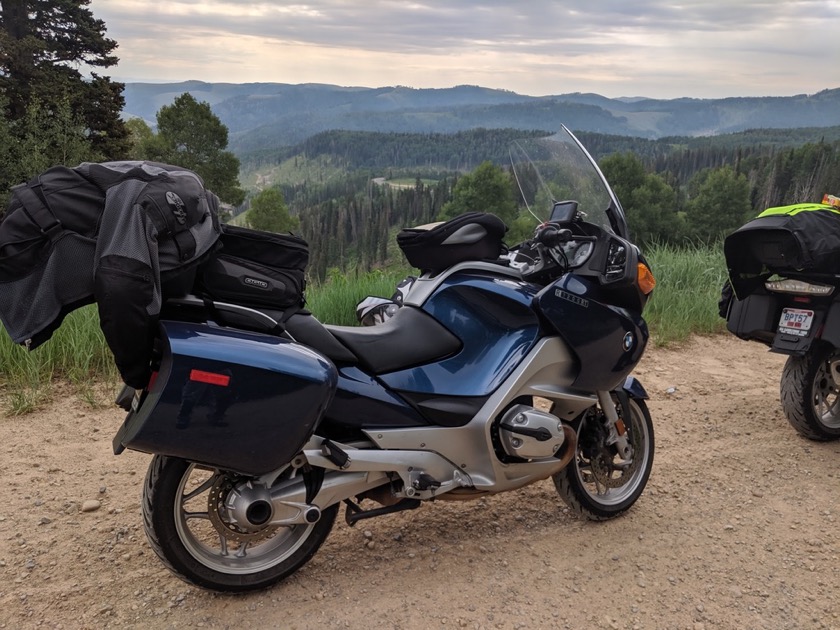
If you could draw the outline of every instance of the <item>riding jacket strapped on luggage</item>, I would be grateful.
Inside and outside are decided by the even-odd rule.
[[[215,246],[219,238],[218,197],[206,190],[198,174],[181,167],[149,162],[84,163],[74,168],[56,166],[12,190],[8,209],[0,221],[0,319],[13,341],[33,349],[50,338],[68,312],[96,300],[98,306],[101,326],[123,380],[133,387],[143,387],[148,381],[152,339],[163,299],[190,289],[195,268]]]

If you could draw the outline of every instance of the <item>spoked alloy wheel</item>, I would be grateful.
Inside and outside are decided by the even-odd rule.
[[[815,344],[804,356],[798,357],[791,356],[786,360],[781,379],[781,399],[784,412],[790,424],[804,437],[818,441],[837,440],[840,436],[840,389],[837,384],[840,380],[840,351],[826,344]]]
[[[156,455],[150,464],[143,490],[144,527],[151,546],[167,567],[182,579],[205,588],[229,592],[261,589],[281,580],[295,571],[309,560],[329,534],[337,513],[337,505],[322,511],[320,520],[316,524],[285,527],[267,525],[241,529],[229,518],[225,504],[227,496],[241,479],[213,468],[198,465],[179,459]]]
[[[608,432],[601,413],[586,413],[575,425],[578,439],[577,451],[570,464],[552,478],[560,496],[575,513],[592,520],[607,520],[624,512],[632,506],[644,490],[652,468],[654,452],[654,434],[652,421],[644,401],[629,399],[630,418],[622,418],[632,450],[631,460],[627,461],[618,456],[616,447],[607,444]]]

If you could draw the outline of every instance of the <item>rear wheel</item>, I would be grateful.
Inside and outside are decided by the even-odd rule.
[[[597,409],[587,412],[574,425],[578,439],[575,456],[567,466],[553,477],[558,494],[577,515],[593,520],[606,520],[622,514],[634,504],[644,490],[652,468],[654,452],[654,434],[652,421],[644,401],[629,399],[630,419],[622,417],[633,453],[629,461],[619,457],[616,447],[608,444],[608,433],[603,413]]]
[[[804,356],[788,358],[783,369],[780,388],[782,407],[789,422],[799,434],[807,438],[818,441],[837,440],[840,436],[840,353],[836,348],[826,344],[815,344]]]
[[[250,527],[246,530],[236,526],[226,513],[225,501],[229,492],[244,479],[219,470],[191,463],[184,460],[156,455],[150,464],[143,490],[143,504],[144,527],[151,546],[166,566],[179,577],[198,586],[219,591],[236,592],[262,589],[281,580],[297,570],[311,558],[329,534],[338,510],[337,504],[322,511],[320,520],[314,524],[285,527],[268,525]],[[268,521],[269,513],[265,513],[264,520]]]

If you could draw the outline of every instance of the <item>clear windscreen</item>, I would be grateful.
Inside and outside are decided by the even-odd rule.
[[[622,209],[594,161],[571,133],[564,126],[560,132],[548,137],[527,139],[513,142],[509,150],[512,170],[521,203],[525,205],[538,222],[557,220],[568,212],[572,206],[571,201],[577,202],[577,211],[584,221],[598,225],[607,230],[625,237],[627,232],[625,217]]]

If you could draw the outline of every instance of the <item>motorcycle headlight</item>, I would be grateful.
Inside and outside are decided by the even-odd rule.
[[[778,279],[765,282],[765,288],[769,291],[773,292],[806,295],[827,296],[832,294],[834,290],[833,286],[807,282],[802,280],[792,279]]]

